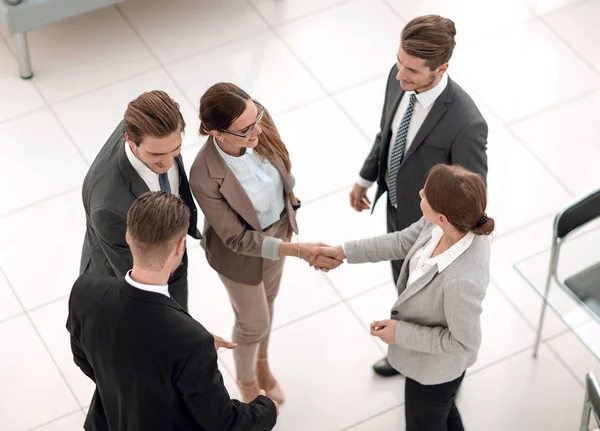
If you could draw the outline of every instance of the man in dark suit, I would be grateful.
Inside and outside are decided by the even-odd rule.
[[[364,163],[359,177],[350,194],[350,205],[359,212],[372,207],[366,191],[373,183],[377,182],[377,190],[373,204],[387,191],[387,232],[401,231],[421,217],[419,192],[423,187],[428,171],[438,163],[457,164],[482,175],[485,181],[487,173],[487,124],[472,99],[461,87],[448,77],[446,72],[455,44],[456,28],[451,20],[435,15],[416,17],[406,25],[402,32],[396,65],[392,67],[388,78],[379,132],[370,153]],[[373,365],[375,372],[386,377],[398,374],[385,358]],[[403,261],[391,261],[395,286],[398,280]]]
[[[230,399],[217,365],[217,356],[212,335],[170,297],[168,281],[173,271],[179,268],[185,252],[190,215],[189,206],[174,194],[162,192],[147,192],[139,197],[129,209],[126,222],[126,240],[133,256],[133,267],[122,277],[86,274],[79,277],[71,291],[67,328],[71,335],[71,346],[75,364],[97,384],[84,425],[86,431],[115,430],[145,431],[149,430],[180,431],[271,430],[275,425],[278,412],[277,404],[262,394],[248,404]]]
[[[145,192],[161,190],[179,195],[190,208],[189,235],[198,240],[201,236],[197,228],[197,210],[193,200],[180,153],[185,122],[178,105],[169,95],[162,91],[152,91],[143,94],[129,103],[122,122],[118,125],[90,167],[83,184],[83,201],[86,213],[87,225],[81,261],[80,273],[112,275],[122,278],[132,265],[132,257],[125,239],[127,211],[137,197]],[[169,281],[169,289],[173,298],[186,310],[188,306],[187,269],[187,253]]]

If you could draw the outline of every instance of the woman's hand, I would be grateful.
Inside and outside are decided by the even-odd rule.
[[[336,268],[343,263],[342,258],[335,258],[322,253],[321,250],[332,248],[326,244],[318,242],[320,243],[299,243],[299,257],[301,258],[316,268],[327,272],[328,270]]]
[[[378,337],[384,342],[389,345],[395,343],[395,334],[397,323],[398,321],[389,319],[389,320],[377,321],[371,322],[370,332],[372,336]]]

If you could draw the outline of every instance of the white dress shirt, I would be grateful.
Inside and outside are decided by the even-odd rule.
[[[431,257],[435,249],[438,245],[443,235],[442,229],[437,225],[432,231],[431,236],[431,240],[424,245],[421,249],[417,250],[409,262],[409,277],[407,287],[412,284],[427,272],[429,268],[437,264],[439,274],[445,269],[465,251],[472,244],[475,235],[470,231],[456,243],[447,250],[435,257]]]
[[[227,165],[234,174],[247,194],[255,210],[262,229],[269,227],[278,221],[285,207],[283,183],[280,173],[271,163],[268,159],[262,157],[250,148],[247,148],[243,155],[236,157],[226,154],[219,146],[213,136],[213,142],[217,150]]]
[[[448,77],[445,72],[436,86],[424,92],[417,93],[413,112],[407,134],[404,152],[407,153],[410,146],[420,128],[431,110],[434,103],[445,89],[448,82]],[[391,136],[387,162],[388,168],[386,171],[386,183],[387,181],[390,162],[398,131],[401,122],[410,102],[410,95],[415,94],[415,91],[407,91],[402,97],[391,124]],[[368,188],[375,182],[369,181],[359,176],[357,182],[360,186]]]
[[[127,142],[125,142],[125,149],[126,155],[130,163],[146,184],[150,191],[160,191],[159,175],[155,173],[151,170],[135,156]],[[172,194],[179,195],[179,168],[177,163],[174,159],[172,167],[167,172]]]
[[[130,275],[131,271],[129,269],[125,277],[126,282],[132,286],[138,289],[150,292],[162,294],[170,298],[170,295],[168,289],[168,285],[149,285],[140,283],[132,279]]]

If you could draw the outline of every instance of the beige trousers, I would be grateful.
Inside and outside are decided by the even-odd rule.
[[[235,323],[231,340],[239,345],[233,351],[236,367],[237,380],[243,382],[249,382],[256,379],[256,368],[257,356],[266,358],[273,315],[273,304],[279,290],[283,267],[285,258],[275,261],[264,259],[263,270],[263,281],[258,285],[248,285],[235,282],[219,274],[220,277],[228,292],[235,315]],[[290,229],[287,215],[283,215],[279,221],[265,232],[267,235],[289,241],[290,237]]]

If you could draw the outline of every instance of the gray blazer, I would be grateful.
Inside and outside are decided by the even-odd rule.
[[[126,272],[132,267],[132,256],[125,239],[127,211],[138,196],[149,191],[147,185],[131,165],[125,153],[122,121],[115,129],[92,164],[84,180],[82,194],[87,223],[80,265],[80,274],[89,273],[124,277]],[[201,236],[197,228],[197,210],[192,197],[181,156],[177,156],[175,160],[178,164],[180,175],[180,196],[190,208],[190,222],[188,234],[200,240]]]
[[[409,263],[414,254],[430,240],[434,225],[422,218],[404,230],[377,237],[344,243],[344,247],[349,263],[358,263],[405,259],[397,285],[399,296],[391,311],[391,318],[398,321],[395,337],[395,344],[389,346],[388,359],[392,366],[406,376],[422,384],[428,385],[445,383],[458,378],[467,368],[475,363],[482,338],[480,317],[483,301],[489,281],[490,239],[485,236],[476,236],[468,249],[439,274],[437,264],[408,287]]]
[[[438,163],[457,164],[481,175],[485,181],[487,174],[487,157],[486,152],[488,128],[485,120],[471,98],[456,82],[449,78],[447,86],[436,100],[406,153],[398,171],[396,183],[397,199],[399,203],[396,213],[397,224],[400,230],[411,225],[421,217],[418,193],[423,186],[429,170]],[[378,186],[373,205],[373,210],[377,201],[388,188],[385,177],[387,169],[389,148],[391,139],[391,124],[404,92],[395,78],[399,69],[394,65],[389,73],[380,125],[380,131],[377,135],[370,153],[366,159],[360,172],[361,177],[370,181],[376,181]]]

